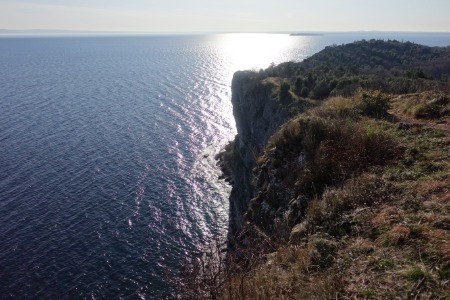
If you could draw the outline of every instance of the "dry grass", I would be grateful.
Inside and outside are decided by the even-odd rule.
[[[359,116],[359,112],[357,108],[359,102],[355,98],[333,97],[323,103],[321,106],[311,110],[311,114],[316,115],[323,118],[356,118]]]
[[[411,233],[410,229],[406,226],[397,224],[388,231],[387,235],[388,239],[387,238],[386,242],[392,245],[401,245],[405,243],[409,238]]]
[[[280,176],[286,186],[295,185],[304,193],[310,193],[321,194],[326,186],[339,184],[350,178],[358,175],[372,166],[385,165],[403,155],[404,149],[397,144],[394,138],[377,123],[365,118],[358,121],[340,118],[334,119],[312,115],[298,117],[284,124],[270,139],[265,152],[255,161],[260,165],[268,161],[273,150],[281,151],[284,155],[283,159],[288,160],[294,161],[300,156],[305,156],[306,164],[293,164],[284,172],[285,176]],[[269,167],[273,169],[283,164],[283,160],[279,159],[272,159]]]
[[[430,91],[417,94],[404,95],[397,98],[394,102],[394,107],[402,113],[413,117],[419,119],[432,119],[450,116],[450,100],[449,96],[443,93],[431,92]]]
[[[380,226],[390,225],[399,222],[404,214],[404,212],[401,208],[393,206],[383,206],[379,211],[371,220],[372,225],[376,227],[382,227]]]
[[[359,105],[361,98],[334,98],[315,109],[286,123],[271,138],[265,152],[257,159],[257,164],[267,164],[268,170],[278,170],[284,166],[290,166],[283,180],[283,187],[295,186],[300,191],[314,190],[309,195],[309,202],[300,223],[295,225],[289,243],[276,244],[270,242],[270,236],[264,236],[261,247],[249,244],[246,254],[237,255],[240,259],[229,262],[228,268],[216,278],[222,278],[220,292],[214,295],[219,299],[450,299],[450,167],[449,142],[446,133],[425,125],[400,127],[379,119],[368,118]],[[274,148],[284,154],[268,165],[270,153]],[[381,97],[379,106],[386,108],[383,95],[370,94],[370,97]],[[299,162],[299,155],[305,155],[305,161]]]
[[[337,275],[329,276],[323,276],[320,270],[327,269],[332,262],[337,248],[334,242],[331,242],[326,239],[315,236],[310,238],[309,242],[303,247],[284,246],[273,253],[266,255],[259,266],[246,273],[237,274],[230,279],[228,289],[228,293],[223,294],[223,299],[319,299],[334,298],[339,292],[339,280]]]

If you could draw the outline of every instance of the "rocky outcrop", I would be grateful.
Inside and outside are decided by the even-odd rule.
[[[306,208],[306,200],[305,196],[298,192],[295,185],[286,182],[286,178],[292,173],[304,165],[304,155],[300,154],[298,159],[293,157],[292,153],[281,150],[276,147],[273,147],[267,150],[260,158],[261,162],[253,168],[253,185],[255,189],[254,197],[250,201],[249,207],[245,215],[246,220],[253,223],[264,231],[265,233],[278,239],[286,240],[288,239],[292,228],[297,222]]]
[[[276,78],[260,78],[258,73],[247,71],[235,72],[232,83],[232,95],[233,113],[236,121],[236,125],[238,134],[234,144],[234,149],[232,172],[233,188],[230,199],[230,227],[231,231],[240,230],[244,221],[244,215],[249,207],[249,201],[253,198],[254,194],[252,183],[252,171],[254,164],[254,159],[261,151],[266,144],[269,138],[275,131],[278,127],[290,117],[289,110],[289,105],[278,99],[277,94],[280,84],[280,79]]]

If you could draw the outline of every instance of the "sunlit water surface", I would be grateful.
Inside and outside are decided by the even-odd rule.
[[[213,157],[237,132],[232,114],[230,83],[235,70],[264,68],[284,61],[299,61],[331,44],[338,44],[382,35],[358,34],[314,36],[294,36],[275,34],[233,34],[194,36],[164,36],[0,38],[0,299],[32,298],[45,299],[83,298],[90,299],[134,298],[159,299],[171,296],[168,277],[175,280],[180,261],[202,247],[214,236],[225,236],[228,223],[228,196],[231,188],[219,178],[220,173]],[[411,37],[386,36],[434,45],[450,44],[448,35],[416,35]]]

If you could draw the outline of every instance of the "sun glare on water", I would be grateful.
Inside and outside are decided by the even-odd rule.
[[[252,33],[240,33],[238,34],[226,34],[221,36],[223,56],[231,65],[230,67],[235,70],[256,69],[266,68],[270,66],[271,63],[279,63],[285,60],[289,49],[291,49],[298,40],[286,34],[274,34]]]

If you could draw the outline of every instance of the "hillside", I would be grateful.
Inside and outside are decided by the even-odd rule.
[[[230,233],[227,259],[220,260],[221,255],[211,253],[198,260],[199,265],[192,267],[183,289],[183,298],[235,299],[448,299],[450,272],[450,99],[449,90],[450,48],[434,48],[408,43],[372,40],[327,48],[301,63],[286,63],[258,72],[237,72],[232,84],[234,114],[238,131],[237,137],[220,157],[222,168],[233,186],[230,202]]]
[[[403,43],[396,41],[371,40],[352,43],[339,46],[335,45],[326,47],[325,49],[300,63],[287,62],[260,72],[261,78],[268,77],[278,77],[291,79],[289,83],[293,91],[300,96],[316,99],[323,99],[331,95],[352,95],[358,87],[369,89],[381,89],[386,92],[397,93],[408,93],[428,89],[441,89],[446,87],[441,83],[448,81],[450,66],[450,47],[429,47],[408,42]]]

